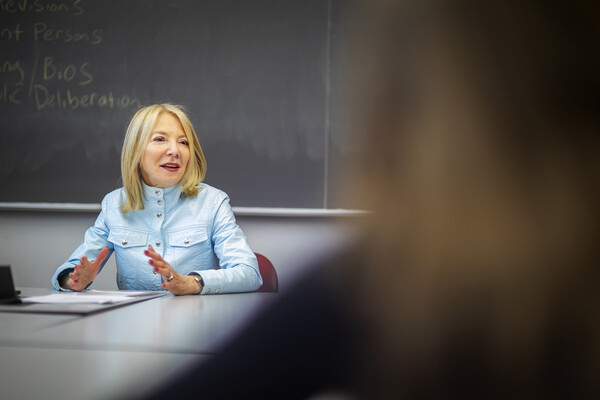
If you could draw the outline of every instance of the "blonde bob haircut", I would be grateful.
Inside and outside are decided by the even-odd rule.
[[[179,120],[189,144],[190,156],[185,173],[180,182],[181,192],[184,197],[195,197],[199,192],[198,184],[202,182],[206,174],[207,166],[203,152],[192,124],[181,106],[169,104],[156,104],[140,108],[132,118],[127,129],[124,141],[121,158],[121,174],[126,197],[120,207],[121,213],[133,212],[144,209],[142,177],[140,164],[148,142],[157,119],[162,113],[168,113]]]

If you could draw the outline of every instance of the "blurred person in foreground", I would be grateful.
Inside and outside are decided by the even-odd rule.
[[[391,1],[367,1],[358,11],[356,91],[363,112],[356,128],[363,134],[365,156],[354,166],[349,193],[357,207],[374,211],[361,221],[362,239],[317,264],[286,293],[208,363],[195,365],[163,386],[148,391],[147,398],[167,398],[185,394],[200,398],[305,398],[332,390],[349,398],[598,398],[600,392],[599,250],[597,240],[600,235],[600,51],[600,14],[597,3],[589,1]]]

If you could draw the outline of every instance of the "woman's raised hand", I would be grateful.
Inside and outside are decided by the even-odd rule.
[[[175,295],[197,294],[199,290],[199,286],[194,278],[190,276],[180,274],[165,261],[160,254],[156,253],[152,246],[149,246],[147,250],[143,253],[150,258],[149,263],[153,268],[155,273],[162,275],[165,281],[161,284],[162,288],[168,290]]]
[[[94,280],[98,273],[102,263],[109,253],[108,247],[104,247],[93,262],[90,262],[86,256],[83,256],[78,264],[74,267],[74,271],[69,274],[67,279],[64,280],[61,286],[65,288],[80,291],[86,288],[88,284]]]

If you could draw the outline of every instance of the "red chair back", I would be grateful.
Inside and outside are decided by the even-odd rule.
[[[269,259],[263,255],[255,252],[257,258],[260,272],[263,282],[262,286],[256,291],[261,292],[278,292],[278,279],[276,271],[273,265]]]

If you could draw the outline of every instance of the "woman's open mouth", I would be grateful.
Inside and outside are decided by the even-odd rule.
[[[160,166],[168,171],[173,172],[179,171],[180,165],[176,163],[165,163]]]

